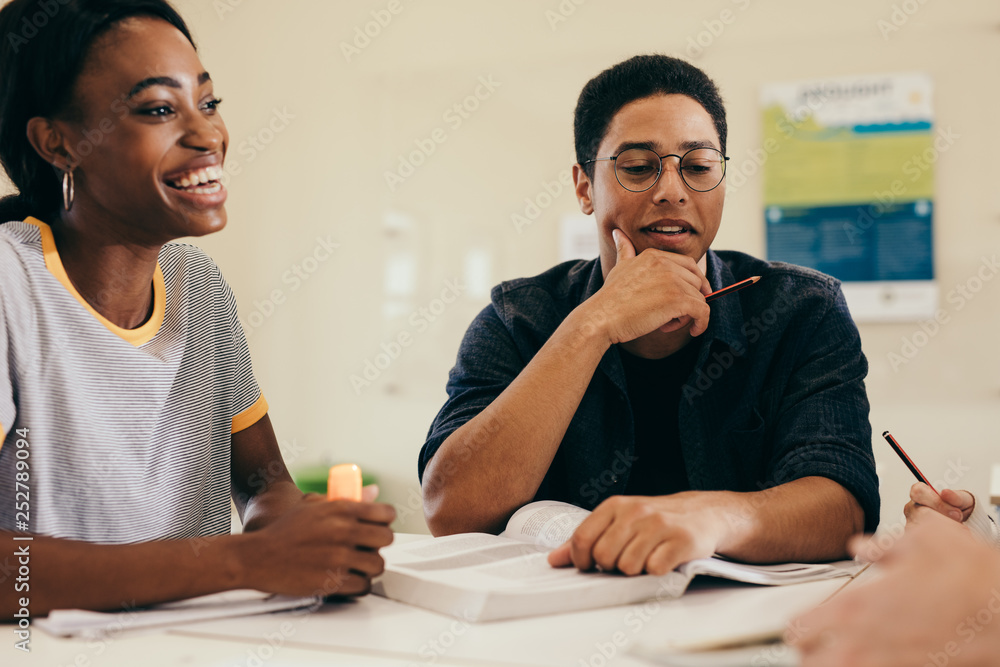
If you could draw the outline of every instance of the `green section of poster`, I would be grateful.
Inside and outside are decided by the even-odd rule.
[[[800,122],[789,119],[785,108],[776,104],[763,109],[763,128],[765,145],[776,146],[767,163],[764,178],[764,201],[766,205],[787,206],[834,205],[875,201],[886,192],[892,192],[897,202],[933,198],[933,162],[936,158],[929,124],[911,123],[898,126],[824,127],[818,124],[812,114]]]

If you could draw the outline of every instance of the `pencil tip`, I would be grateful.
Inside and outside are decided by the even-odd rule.
[[[753,283],[754,283],[758,282],[761,278],[761,276],[753,276],[752,279]]]

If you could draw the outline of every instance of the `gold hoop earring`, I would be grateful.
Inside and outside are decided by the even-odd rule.
[[[74,181],[72,171],[68,169],[63,172],[62,183],[62,189],[64,209],[68,212],[72,207],[75,195]]]

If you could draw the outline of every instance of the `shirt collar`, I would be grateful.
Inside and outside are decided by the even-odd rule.
[[[703,335],[707,340],[718,340],[734,350],[746,350],[747,339],[743,329],[744,318],[740,296],[733,294],[718,299],[712,302],[710,319],[708,329]],[[737,281],[729,267],[710,249],[707,253],[707,275],[712,291],[718,290]]]

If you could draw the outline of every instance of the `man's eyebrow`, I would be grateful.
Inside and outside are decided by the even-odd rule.
[[[156,86],[164,86],[177,89],[182,87],[180,83],[172,77],[166,76],[160,76],[158,77],[149,77],[136,84],[128,93],[125,99],[128,100],[137,95],[144,90]],[[205,71],[198,76],[198,85],[202,85],[211,80],[209,73]]]
[[[655,142],[649,141],[638,142],[632,141],[626,141],[618,145],[615,150],[614,154],[617,155],[626,150],[633,149],[644,149],[651,150],[659,154],[658,146]],[[707,140],[688,140],[679,144],[679,151],[684,152],[698,148],[716,148],[715,144],[711,141]]]
[[[627,141],[619,144],[615,149],[614,154],[617,155],[626,150],[633,149],[644,149],[656,151],[656,143],[649,141],[637,142],[631,141]]]
[[[717,148],[713,142],[704,140],[691,140],[680,143],[680,149],[686,151],[698,148]]]

